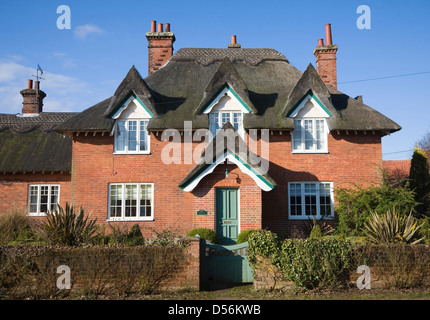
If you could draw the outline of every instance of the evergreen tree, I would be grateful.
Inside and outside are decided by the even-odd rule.
[[[415,191],[415,200],[420,203],[416,208],[417,213],[422,216],[430,216],[430,171],[429,166],[426,155],[420,148],[416,147],[412,158],[411,163],[409,178],[410,188]]]

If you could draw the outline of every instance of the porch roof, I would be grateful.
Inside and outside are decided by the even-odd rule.
[[[204,177],[212,173],[218,165],[224,163],[226,160],[237,165],[241,171],[251,177],[262,190],[266,191],[270,191],[276,186],[276,182],[270,177],[262,165],[263,160],[252,152],[231,124],[228,121],[221,129],[209,144],[201,155],[201,160],[180,183],[179,187],[185,191],[190,192],[195,188]]]

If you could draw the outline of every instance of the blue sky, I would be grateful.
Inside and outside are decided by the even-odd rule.
[[[53,1],[3,0],[0,11],[0,113],[20,113],[22,100],[19,91],[26,87],[27,79],[31,78],[39,63],[45,72],[41,87],[48,95],[45,101],[44,111],[81,111],[112,95],[133,64],[143,76],[147,76],[147,41],[144,34],[150,30],[151,20],[171,24],[171,29],[176,35],[175,49],[187,47],[203,47],[226,48],[233,34],[237,35],[238,43],[247,48],[264,47],[273,48],[284,54],[297,69],[304,70],[309,63],[316,64],[313,52],[319,38],[324,38],[324,24],[332,23],[333,42],[338,45],[338,89],[351,96],[363,95],[365,103],[391,118],[403,127],[401,131],[383,138],[384,159],[408,159],[414,145],[430,128],[430,104],[426,98],[430,85],[430,73],[357,82],[353,81],[430,71],[428,55],[430,51],[430,0],[395,1],[370,0],[302,1],[201,1],[140,1],[134,0],[112,1],[83,1],[73,0]],[[355,23],[360,15],[356,13],[358,5],[367,5],[371,10],[371,30],[360,30]],[[57,29],[57,8],[62,4],[71,8],[71,30]]]

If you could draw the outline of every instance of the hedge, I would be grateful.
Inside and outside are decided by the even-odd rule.
[[[149,294],[157,290],[161,285],[181,271],[184,258],[184,247],[178,246],[142,245],[144,246],[102,246],[80,247],[53,247],[31,246],[0,247],[0,299],[39,299],[60,298],[70,295],[83,295],[89,298],[96,298],[101,295],[108,293],[112,295]],[[57,285],[57,280],[60,275],[56,273],[58,267],[63,265],[70,266],[72,288],[68,290],[58,290]]]
[[[356,274],[357,267],[361,265],[368,265],[377,277],[381,278],[387,288],[393,288],[397,289],[412,288],[430,284],[430,245],[408,245],[402,244],[380,245],[354,245],[349,241],[345,241],[334,238],[308,239],[281,239],[274,233],[261,229],[250,236],[248,253],[249,261],[255,272],[259,256],[267,259],[282,272],[282,280],[292,281],[296,287],[307,289],[332,289],[351,285],[351,276]]]

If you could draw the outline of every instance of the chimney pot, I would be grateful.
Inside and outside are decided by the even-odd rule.
[[[328,45],[332,45],[332,39],[331,24],[326,24],[326,44]]]
[[[157,25],[156,21],[152,20],[152,33],[145,33],[148,41],[148,75],[152,74],[166,64],[173,54],[173,44],[175,41],[175,35],[170,32],[171,28],[170,23],[165,23],[165,32],[163,32],[163,24],[158,22],[158,32],[154,31]]]
[[[156,32],[156,21],[154,20],[152,20],[151,25],[151,32],[154,33]]]
[[[32,88],[33,84],[33,80],[29,79],[28,82],[28,88],[20,92],[23,98],[23,102],[22,115],[35,115],[40,114],[43,110],[43,99],[47,96],[44,92],[39,89],[40,85],[40,81],[34,81],[34,89]]]
[[[318,46],[314,49],[314,54],[316,57],[316,63],[317,71],[323,82],[332,87],[337,89],[337,76],[336,55],[338,47],[332,43],[331,24],[326,24],[325,28],[326,34],[326,43],[324,46],[324,40],[319,38],[318,42]]]
[[[232,35],[231,40],[231,44],[236,44],[237,43],[237,39],[236,35]]]

